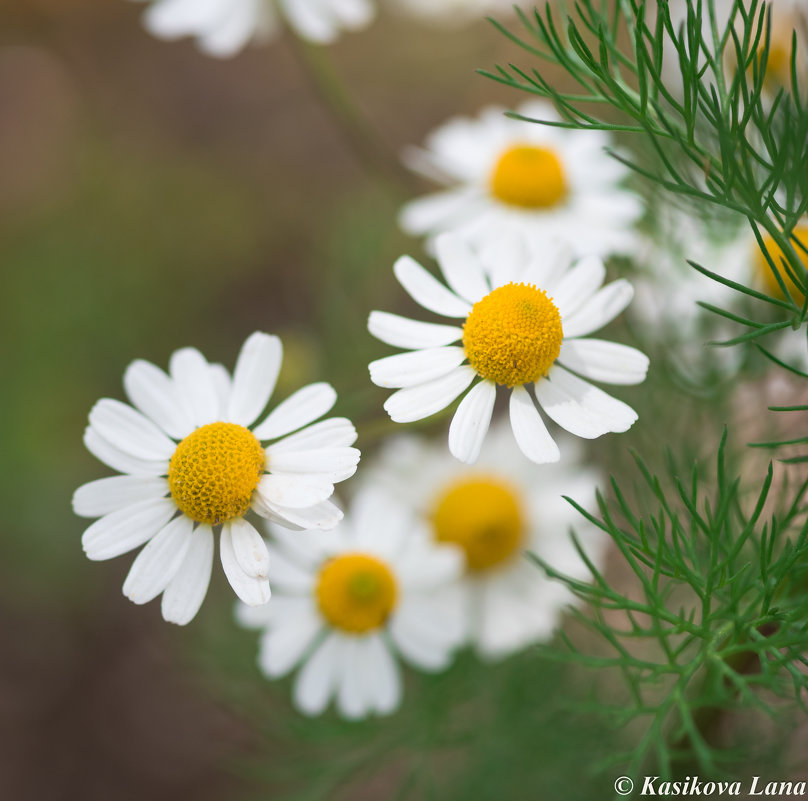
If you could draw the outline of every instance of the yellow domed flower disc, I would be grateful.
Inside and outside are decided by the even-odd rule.
[[[317,602],[324,617],[335,627],[354,634],[359,634],[382,627],[395,606],[397,595],[397,586],[392,571],[381,561],[371,556],[356,553],[338,556],[327,563],[320,572],[316,589]]]
[[[521,507],[516,493],[506,484],[496,479],[479,477],[462,480],[449,486],[438,499],[433,516],[437,541],[458,545],[465,551],[467,568],[474,572],[483,571],[501,564],[511,559],[521,546],[524,538],[524,525]]]
[[[546,293],[533,285],[511,283],[494,290],[474,305],[464,324],[462,343],[467,357],[471,365],[480,376],[509,387],[533,382],[545,375],[560,353],[563,336],[560,312]]]
[[[246,428],[237,424],[218,422],[199,427],[179,443],[169,463],[168,478],[171,495],[176,504],[184,513],[197,522],[212,525],[223,523],[246,513],[250,506],[252,494],[256,488],[263,472],[266,459],[264,449],[254,435]]]
[[[795,301],[802,303],[804,299],[804,290],[794,282],[783,266],[783,252],[774,242],[770,235],[763,235],[763,242],[771,258],[777,267],[781,277]],[[784,297],[781,288],[763,252],[755,244],[755,258],[756,266],[764,282],[766,290],[774,297]],[[808,223],[802,223],[794,227],[793,236],[804,248],[808,248]],[[793,243],[795,250],[803,265],[808,269],[808,255],[797,245]]]
[[[530,209],[549,208],[559,203],[566,194],[566,181],[563,167],[560,160],[554,151],[547,148],[530,145],[517,145],[506,150],[499,158],[490,178],[490,189],[493,195],[504,203]]]

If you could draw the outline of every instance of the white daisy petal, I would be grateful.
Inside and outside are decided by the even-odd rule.
[[[640,384],[645,379],[649,363],[648,357],[637,349],[625,345],[597,339],[574,339],[563,341],[558,359],[564,366],[589,379],[613,384],[628,385]]]
[[[178,510],[171,498],[157,498],[140,502],[111,513],[101,518],[86,529],[82,537],[82,546],[88,558],[94,561],[99,561],[113,558],[129,551],[145,543],[159,531]]]
[[[105,478],[90,482],[78,488],[73,496],[73,512],[82,517],[99,517],[139,502],[154,498],[164,497],[169,494],[169,485],[165,478],[160,477],[133,475],[125,475]]]
[[[546,378],[539,381],[535,386],[536,397],[543,410],[559,425],[571,433],[586,439],[593,439],[610,432],[622,432],[628,430],[637,419],[637,414],[630,407],[556,365],[551,369]]]
[[[309,603],[301,599],[301,607],[306,609],[293,615],[287,623],[270,629],[261,638],[259,654],[259,665],[264,673],[271,678],[277,678],[286,675],[298,664],[323,628],[323,623]],[[273,606],[277,599],[273,599],[267,607]]]
[[[227,370],[220,364],[210,364],[209,369],[218,401],[218,410],[217,419],[224,419],[232,390],[232,380]]]
[[[476,376],[476,372],[470,366],[461,366],[446,375],[420,385],[401,389],[391,395],[384,404],[384,408],[395,422],[411,422],[422,419],[442,410],[467,388]]]
[[[634,291],[632,285],[622,278],[609,284],[601,289],[572,315],[563,321],[564,337],[568,338],[585,336],[601,328],[610,322],[626,308],[633,298]]]
[[[246,340],[239,355],[234,373],[232,390],[227,415],[227,420],[247,427],[254,422],[266,405],[274,389],[281,365],[282,357],[282,346],[278,337],[256,332]]]
[[[496,397],[496,383],[485,380],[480,382],[470,390],[460,403],[451,422],[449,432],[449,450],[459,460],[472,465],[477,459],[490,423]]]
[[[260,533],[248,522],[242,518],[235,518],[224,525],[230,528],[232,544],[235,557],[241,569],[249,576],[259,579],[264,579],[268,578],[269,557],[266,543]]]
[[[313,450],[324,448],[337,448],[350,446],[356,441],[357,433],[352,423],[345,418],[330,418],[308,426],[302,430],[275,442],[271,446],[273,453]]]
[[[104,439],[118,449],[139,459],[152,460],[170,459],[174,452],[176,445],[150,420],[130,406],[119,401],[105,398],[98,401],[90,412],[89,419],[90,426]]]
[[[330,501],[326,500],[305,509],[287,507],[269,503],[254,504],[254,508],[257,513],[285,525],[290,524],[302,530],[308,530],[312,529],[327,530],[337,525],[343,517],[342,511]]]
[[[165,590],[182,565],[193,537],[193,521],[184,515],[180,515],[171,521],[149,540],[133,562],[123,586],[123,594],[136,604],[144,604],[152,600]]]
[[[103,463],[119,472],[139,476],[157,476],[166,475],[168,471],[168,459],[158,460],[141,459],[124,452],[110,443],[93,428],[88,426],[83,437],[83,441],[88,450]]]
[[[490,291],[479,259],[467,242],[461,237],[451,233],[446,233],[437,237],[435,241],[435,248],[439,266],[450,288],[459,296],[471,304],[476,303]]]
[[[269,581],[265,578],[257,578],[247,573],[241,566],[236,556],[233,540],[232,526],[227,522],[222,528],[220,535],[220,555],[223,569],[228,581],[238,597],[247,605],[256,606],[266,603],[270,597]]]
[[[180,402],[174,382],[160,368],[144,360],[136,360],[129,365],[124,374],[124,387],[127,395],[138,410],[155,423],[167,434],[174,439],[182,439],[194,428],[194,421]]]
[[[302,473],[330,475],[336,474],[347,477],[353,474],[360,457],[360,452],[355,448],[325,448],[302,451],[278,451],[271,446],[266,449],[269,468],[272,472],[285,473]]]
[[[605,266],[600,258],[590,256],[582,259],[572,266],[554,286],[548,291],[560,313],[563,321],[570,317],[588,301],[602,285],[606,274]]]
[[[399,705],[401,701],[401,679],[398,667],[389,648],[380,635],[371,635],[365,638],[365,650],[368,663],[373,665],[374,669],[370,677],[370,695],[376,711],[380,714],[388,714],[394,711]]]
[[[465,318],[471,310],[470,304],[460,298],[445,287],[422,266],[409,256],[403,256],[397,260],[394,266],[394,274],[402,286],[415,301],[425,308],[438,314],[448,317]]]
[[[253,434],[261,441],[278,438],[309,424],[326,414],[333,406],[337,398],[336,393],[331,385],[324,383],[316,383],[304,387],[296,392],[276,407],[263,422],[253,429]]]
[[[314,576],[308,568],[304,568],[273,543],[267,545],[270,567],[270,579],[273,587],[282,593],[291,594],[309,593],[314,585]],[[294,533],[295,537],[303,538],[301,545],[305,545],[309,533]]]
[[[403,231],[414,236],[420,236],[444,229],[451,230],[452,221],[460,221],[467,217],[469,212],[484,206],[484,200],[476,187],[471,189],[463,188],[438,192],[418,198],[406,204],[402,209],[399,216],[399,224]]]
[[[201,525],[192,533],[191,542],[182,565],[169,583],[162,596],[161,607],[162,616],[166,621],[185,626],[195,617],[206,595],[210,580],[212,568],[214,549],[213,532],[210,526]]]
[[[183,348],[173,353],[170,360],[170,372],[182,401],[191,411],[194,426],[202,426],[220,419],[221,407],[213,373],[209,364],[202,354],[194,348]]]
[[[338,677],[338,668],[341,663],[342,646],[345,640],[338,635],[332,633],[321,643],[302,668],[294,685],[293,694],[295,706],[306,715],[317,715],[324,711],[335,690]]]
[[[516,443],[524,455],[533,462],[539,464],[557,462],[560,458],[560,452],[557,445],[548,432],[545,425],[528,392],[524,387],[515,387],[512,391],[509,403],[510,421]]]
[[[464,348],[456,346],[421,349],[386,357],[372,362],[369,366],[371,381],[379,387],[410,387],[427,382],[445,375],[461,364],[466,358]]]
[[[403,657],[416,668],[429,672],[435,672],[445,669],[450,661],[448,652],[442,648],[436,647],[438,640],[429,638],[423,625],[408,611],[403,611],[407,608],[402,603],[402,608],[391,620],[389,626],[390,633],[398,649]]]
[[[375,666],[367,662],[368,653],[364,647],[364,638],[358,637],[345,637],[342,647],[341,659],[342,663],[338,682],[336,704],[340,712],[345,718],[354,720],[359,719],[366,715],[369,710],[370,702],[369,693],[370,687],[367,681],[371,676]]]
[[[368,331],[378,339],[385,343],[395,347],[418,349],[438,347],[449,345],[461,339],[463,330],[459,327],[418,321],[381,311],[372,311],[369,317],[368,324]]]
[[[263,475],[256,490],[264,502],[284,507],[297,508],[307,507],[328,499],[334,493],[334,485],[326,478],[317,475],[272,473]]]

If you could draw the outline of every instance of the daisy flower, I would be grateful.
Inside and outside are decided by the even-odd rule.
[[[583,581],[592,577],[568,533],[573,527],[593,564],[601,563],[606,538],[561,497],[568,494],[585,506],[592,506],[598,475],[583,464],[574,442],[564,442],[566,465],[561,469],[523,464],[514,458],[514,445],[507,425],[497,424],[493,429],[478,462],[472,469],[449,458],[444,450],[418,437],[402,436],[388,441],[377,462],[365,471],[364,478],[370,483],[386,488],[428,521],[435,542],[456,544],[464,552],[465,570],[461,580],[463,596],[466,639],[483,658],[498,658],[550,638],[563,611],[575,598],[561,582],[550,580],[523,556],[525,551],[532,552],[561,572]]]
[[[282,361],[282,347],[279,338],[256,332],[243,344],[232,379],[222,366],[209,364],[199,351],[188,347],[172,354],[169,375],[147,361],[133,361],[124,374],[124,386],[133,406],[111,399],[101,399],[92,409],[83,442],[93,455],[123,475],[100,479],[81,486],[73,496],[73,510],[82,517],[100,517],[83,534],[82,545],[90,560],[107,560],[146,544],[134,561],[123,586],[123,593],[136,604],[146,603],[161,594],[163,619],[185,625],[195,616],[207,591],[212,569],[215,528],[219,529],[220,555],[224,572],[239,598],[251,606],[268,602],[267,551],[261,536],[243,516],[250,510],[292,529],[333,528],[343,515],[329,499],[336,483],[354,474],[360,453],[351,446],[357,434],[347,418],[331,418],[312,424],[332,408],[337,396],[329,384],[319,383],[304,387],[279,404],[255,426],[273,391]]]
[[[251,40],[268,40],[278,33],[280,26],[279,14],[283,16],[297,34],[310,41],[323,44],[335,41],[343,30],[355,30],[365,27],[373,18],[375,10],[372,0],[155,0],[144,15],[144,24],[148,31],[159,38],[171,40],[187,36],[194,37],[200,49],[211,56],[229,57],[241,50]]]
[[[379,386],[400,388],[383,405],[393,421],[405,423],[425,418],[447,407],[476,380],[481,379],[465,394],[454,415],[449,430],[449,449],[457,459],[471,464],[477,458],[491,419],[498,384],[508,388],[511,426],[519,448],[532,462],[556,462],[561,456],[533,401],[563,429],[586,439],[629,429],[638,417],[630,407],[591,385],[585,378],[616,384],[635,384],[644,381],[649,359],[637,349],[587,336],[616,317],[632,299],[633,289],[627,281],[619,280],[602,287],[606,270],[598,257],[584,257],[570,266],[570,255],[546,245],[543,253],[527,258],[518,240],[505,239],[483,252],[475,252],[462,237],[446,234],[436,240],[437,259],[449,289],[407,255],[394,264],[395,277],[418,304],[437,314],[463,321],[461,326],[421,322],[374,310],[369,317],[369,331],[383,342],[411,351],[377,360],[369,365],[371,380]]]
[[[369,486],[358,494],[341,526],[324,536],[314,532],[294,536],[270,522],[273,541],[270,545],[270,577],[276,592],[271,604],[255,608],[238,605],[237,616],[242,625],[263,629],[258,664],[268,678],[282,677],[301,665],[293,690],[294,704],[308,716],[322,713],[334,697],[338,711],[348,719],[392,712],[401,703],[401,681],[396,654],[418,669],[432,672],[446,668],[463,635],[462,597],[456,581],[462,569],[462,556],[456,548],[434,544],[426,527],[387,494]]]
[[[633,250],[634,242],[632,227],[644,210],[638,196],[620,185],[629,171],[604,151],[611,141],[605,132],[569,130],[508,118],[500,108],[487,108],[476,119],[454,118],[431,134],[424,149],[412,149],[405,153],[405,161],[412,169],[446,186],[445,190],[407,203],[400,216],[401,227],[410,234],[432,236],[445,231],[458,232],[477,245],[515,231],[541,246],[548,236],[556,236],[573,243],[578,253],[602,255]],[[560,119],[548,103],[532,101],[520,107],[519,113],[529,118],[552,121]]]

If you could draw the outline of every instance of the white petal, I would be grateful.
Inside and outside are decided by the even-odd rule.
[[[470,303],[474,304],[490,292],[479,259],[464,238],[452,233],[446,233],[437,237],[435,241],[435,248],[439,266],[449,286],[456,294]]]
[[[266,632],[260,640],[259,664],[264,674],[271,678],[277,678],[285,675],[291,671],[303,657],[323,628],[323,623],[312,608],[305,614],[297,614],[285,624],[276,627]],[[274,605],[278,599],[274,599],[269,606]]]
[[[409,256],[403,256],[397,260],[394,266],[394,274],[402,286],[415,301],[425,308],[438,314],[449,317],[465,318],[471,310],[471,306],[444,286],[423,267]]]
[[[264,502],[280,506],[294,508],[302,508],[311,506],[327,499],[334,493],[333,483],[326,478],[318,475],[300,474],[281,474],[271,473],[263,476],[256,490]]]
[[[233,548],[236,560],[243,571],[249,576],[260,579],[268,578],[269,559],[267,546],[261,534],[248,522],[242,518],[235,518],[225,525],[230,527]]]
[[[341,668],[338,683],[336,704],[339,711],[345,718],[355,720],[362,718],[370,711],[369,684],[365,679],[372,675],[371,671],[375,669],[375,665],[368,664],[365,660],[367,656],[363,647],[363,638],[354,636],[344,638],[341,656]]]
[[[605,278],[606,272],[602,261],[599,257],[589,256],[580,260],[567,271],[563,276],[548,292],[561,314],[563,321],[570,317],[584,305],[595,293],[601,286]]]
[[[383,358],[370,363],[369,368],[371,381],[379,387],[411,387],[438,378],[450,372],[466,359],[464,348],[455,346],[449,346],[412,351]]]
[[[476,372],[469,366],[460,366],[447,375],[418,386],[401,389],[391,395],[384,404],[384,408],[395,422],[405,423],[422,419],[442,410],[451,403],[466,389],[476,376]]]
[[[537,464],[556,462],[560,460],[560,452],[557,445],[550,435],[531,397],[524,387],[515,387],[511,394],[509,406],[511,427],[518,446],[526,457]]]
[[[259,606],[269,601],[270,595],[269,581],[265,578],[257,578],[245,572],[237,560],[233,543],[232,527],[226,523],[222,528],[220,535],[220,555],[223,568],[228,581],[238,597],[246,604],[252,606]]]
[[[201,525],[192,533],[191,542],[182,565],[163,593],[161,604],[162,615],[165,620],[180,625],[185,625],[195,617],[206,595],[211,575],[214,549],[213,532],[211,526]]]
[[[142,414],[128,405],[118,401],[104,398],[98,401],[90,412],[89,418],[90,426],[104,439],[118,449],[139,459],[152,460],[170,459],[176,447],[175,443],[170,439],[152,422]]]
[[[374,670],[370,678],[371,682],[370,692],[372,701],[375,705],[375,710],[381,714],[389,714],[397,708],[401,700],[401,681],[399,669],[389,647],[379,634],[365,637],[365,646],[368,662],[374,665]]]
[[[170,371],[183,403],[190,411],[194,426],[202,426],[220,419],[221,406],[211,366],[200,352],[193,348],[183,348],[173,353],[170,362]]]
[[[168,459],[162,460],[152,460],[140,459],[122,451],[110,443],[91,427],[88,426],[85,431],[83,441],[88,450],[98,459],[110,467],[122,473],[140,476],[155,476],[166,475],[168,471]]]
[[[300,36],[318,44],[328,44],[336,39],[338,31],[336,26],[323,11],[319,4],[310,2],[299,2],[299,0],[280,0],[284,13],[290,24]]]
[[[645,379],[649,363],[648,357],[637,349],[613,342],[596,339],[564,339],[558,359],[564,366],[587,378],[612,384],[629,385],[639,384]]]
[[[315,566],[303,567],[295,560],[289,557],[285,551],[271,543],[267,545],[269,555],[270,571],[270,579],[273,586],[282,593],[276,600],[284,601],[284,594],[302,594],[313,597],[313,592],[315,576],[312,571],[319,570],[319,565]],[[302,538],[300,547],[305,547],[306,539],[310,535],[306,533],[297,533],[293,536]]]
[[[187,411],[182,405],[173,381],[159,368],[145,360],[135,360],[127,369],[124,375],[124,386],[128,396],[136,408],[153,421],[166,433],[174,439],[182,439],[193,429],[194,423]]]
[[[478,187],[464,187],[433,193],[416,199],[406,204],[402,209],[399,216],[399,225],[406,233],[419,236],[439,230],[444,230],[454,222],[465,220],[483,204]]]
[[[232,390],[227,415],[228,421],[247,426],[253,423],[266,405],[274,389],[282,361],[282,345],[278,337],[256,332],[246,340],[239,355],[234,373]]]
[[[637,420],[637,414],[630,407],[566,371],[558,365],[550,369],[547,377],[536,383],[535,390],[538,402],[551,419],[571,433],[587,439],[593,439],[610,432],[624,432]]]
[[[368,329],[371,334],[383,342],[396,347],[416,349],[445,346],[460,340],[462,336],[462,329],[456,326],[452,326],[418,321],[381,311],[372,311],[369,317]]]
[[[445,648],[441,642],[439,635],[434,638],[429,636],[424,626],[425,620],[416,620],[402,604],[398,611],[390,620],[389,631],[402,657],[414,666],[424,671],[431,672],[442,670],[448,666],[450,659],[449,649]]]
[[[315,383],[300,389],[276,407],[263,422],[253,429],[253,433],[260,441],[278,438],[309,424],[326,414],[333,406],[337,398],[335,390],[328,383]]]
[[[199,46],[204,52],[215,57],[226,58],[234,55],[244,47],[258,28],[258,11],[254,2],[231,3],[226,17],[213,29],[209,30],[203,35],[199,37]]]
[[[632,285],[624,279],[620,279],[609,284],[601,289],[575,313],[562,322],[565,338],[584,336],[601,328],[611,321],[625,309],[633,297],[634,291]]]
[[[361,454],[356,448],[325,448],[303,451],[278,451],[271,446],[266,449],[269,470],[273,472],[284,473],[313,473],[328,476],[333,483],[339,480],[343,480],[354,473]]]
[[[179,515],[160,530],[145,546],[134,560],[123,586],[123,594],[136,604],[145,604],[164,591],[183,563],[193,536],[193,521],[185,515]]]
[[[167,480],[161,477],[124,475],[100,479],[83,485],[75,491],[72,502],[74,514],[84,517],[99,517],[147,499],[165,497],[170,492]]]
[[[288,527],[293,527],[302,530],[309,530],[313,529],[326,530],[333,528],[343,519],[343,512],[330,501],[323,501],[315,505],[302,509],[286,507],[269,503],[255,502],[253,508],[258,514],[273,520]]]
[[[449,432],[449,450],[456,458],[465,463],[472,464],[477,460],[486,434],[488,430],[496,398],[496,386],[493,382],[485,380],[480,382],[470,390],[460,403],[451,422]]]
[[[300,671],[293,689],[293,700],[299,710],[308,715],[317,715],[324,711],[335,690],[340,662],[342,641],[338,635],[330,634],[318,647]]]
[[[88,558],[97,561],[113,558],[129,551],[143,544],[157,533],[178,510],[172,499],[158,498],[140,502],[111,513],[101,518],[86,529],[82,537],[82,546]]]
[[[321,448],[348,447],[356,441],[357,433],[352,423],[347,418],[328,418],[273,443],[271,447],[274,453],[301,450],[315,450]]]

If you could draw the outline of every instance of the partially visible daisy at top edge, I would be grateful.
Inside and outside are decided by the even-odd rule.
[[[562,582],[548,579],[539,567],[526,558],[525,552],[534,554],[560,572],[583,582],[592,578],[569,533],[573,528],[588,559],[596,566],[602,565],[607,538],[561,496],[569,496],[591,512],[600,475],[585,463],[578,441],[567,439],[562,443],[564,467],[528,465],[518,458],[508,425],[503,421],[493,426],[477,463],[472,468],[454,461],[443,448],[421,437],[404,434],[388,439],[377,459],[365,468],[359,483],[383,487],[427,521],[434,541],[457,545],[463,552],[465,568],[461,581],[466,641],[484,658],[499,658],[551,637],[565,608],[576,598]]]
[[[153,0],[144,15],[144,24],[148,31],[159,38],[170,40],[193,36],[202,51],[215,57],[231,57],[252,41],[267,41],[279,33],[282,16],[298,36],[316,43],[325,44],[335,41],[343,31],[353,31],[366,27],[375,15],[375,0]]]
[[[100,479],[81,486],[73,496],[73,510],[82,517],[100,517],[83,534],[82,545],[90,560],[107,560],[145,545],[133,562],[122,592],[135,603],[144,604],[162,593],[162,615],[168,621],[185,625],[195,616],[207,592],[214,554],[214,528],[220,529],[219,544],[223,570],[236,593],[246,604],[259,605],[269,601],[268,556],[262,537],[244,516],[251,510],[286,527],[297,530],[335,527],[343,514],[330,500],[335,484],[354,474],[359,457],[354,426],[345,418],[331,418],[314,423],[332,408],[337,395],[327,383],[311,384],[290,395],[256,425],[273,392],[282,361],[282,347],[278,337],[256,332],[244,342],[232,378],[222,365],[209,364],[198,350],[188,347],[172,354],[169,375],[148,361],[136,360],[125,370],[124,385],[132,406],[113,399],[102,399],[92,408],[83,441],[93,455],[123,475]]]
[[[394,264],[394,275],[414,300],[426,309],[455,321],[452,325],[422,322],[379,311],[371,312],[368,330],[383,342],[409,351],[372,362],[369,367],[371,379],[377,386],[397,388],[383,406],[395,422],[412,422],[436,414],[465,392],[449,427],[449,449],[458,460],[472,464],[479,454],[493,411],[498,385],[508,388],[510,422],[518,446],[529,459],[538,463],[558,461],[560,453],[535,404],[564,429],[589,440],[610,432],[626,432],[638,418],[633,409],[592,385],[587,379],[622,385],[642,383],[648,369],[648,357],[632,347],[587,337],[621,314],[633,296],[632,285],[622,279],[603,286],[606,271],[600,258],[589,256],[573,262],[566,248],[546,243],[542,251],[526,249],[521,239],[505,237],[477,252],[459,235],[443,234],[435,242],[439,266],[448,288],[407,255]]]
[[[515,231],[539,244],[551,236],[572,242],[578,255],[605,255],[633,252],[636,239],[633,227],[644,211],[642,201],[636,194],[622,185],[629,170],[605,151],[611,140],[605,132],[564,129],[506,117],[502,108],[487,108],[475,119],[457,116],[429,135],[424,148],[410,148],[404,155],[407,166],[445,187],[441,191],[409,202],[401,211],[400,224],[407,233],[432,237],[444,231],[457,232],[477,245]],[[555,121],[560,118],[549,103],[532,101],[521,106],[517,113],[533,119]]]
[[[460,26],[476,22],[481,23],[486,21],[486,16],[492,15],[499,19],[508,16],[513,16],[515,3],[510,0],[388,0],[388,5],[394,10],[418,19],[424,22],[446,26]]]
[[[455,547],[433,543],[425,525],[404,505],[379,488],[365,487],[356,495],[339,527],[324,534],[315,531],[293,536],[270,522],[270,577],[276,592],[271,603],[261,607],[237,606],[237,617],[243,625],[262,629],[258,665],[269,679],[284,676],[301,666],[293,686],[293,703],[307,715],[321,714],[333,699],[340,714],[351,719],[392,713],[401,703],[402,690],[398,656],[421,671],[434,672],[447,668],[463,637],[462,597],[457,580],[462,570],[462,555]]]

